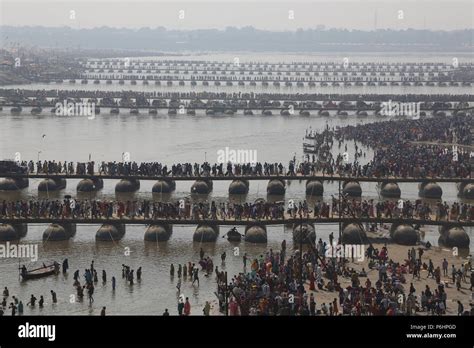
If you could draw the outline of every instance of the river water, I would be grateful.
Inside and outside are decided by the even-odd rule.
[[[143,242],[144,226],[127,226],[125,237],[119,242],[107,243],[94,241],[98,225],[80,225],[74,238],[67,242],[42,242],[42,234],[47,225],[29,225],[27,236],[20,243],[38,244],[40,261],[31,264],[27,259],[20,261],[29,267],[53,260],[61,262],[67,256],[70,266],[69,274],[24,282],[18,281],[18,259],[0,259],[0,287],[8,286],[11,295],[16,295],[26,304],[31,294],[44,295],[46,304],[43,309],[25,308],[25,314],[99,314],[101,307],[106,305],[108,314],[161,314],[167,307],[172,315],[177,313],[177,276],[171,278],[169,274],[170,264],[197,262],[201,246],[213,259],[215,264],[232,275],[242,271],[242,254],[247,253],[249,257],[256,257],[270,248],[277,249],[284,238],[292,251],[292,230],[281,226],[268,227],[268,245],[257,245],[243,242],[234,246],[219,236],[217,243],[193,243],[192,238],[195,226],[174,226],[170,241],[161,243]],[[166,116],[162,110],[160,115],[110,115],[104,112],[91,121],[86,117],[60,117],[45,113],[35,117],[25,111],[19,116],[11,115],[6,109],[0,112],[0,158],[13,158],[18,151],[24,160],[50,159],[74,161],[86,161],[90,158],[96,161],[120,161],[123,152],[129,152],[132,161],[159,161],[163,163],[217,161],[217,152],[226,148],[256,150],[258,161],[281,162],[286,166],[293,156],[301,161],[303,137],[307,128],[322,129],[327,124],[331,126],[377,121],[370,117],[364,120],[291,116],[203,116],[192,117],[184,115]],[[76,269],[81,269],[81,276],[93,259],[99,274],[99,282],[96,287],[94,303],[69,301],[74,293],[72,274]],[[193,314],[201,315],[205,300],[214,300],[216,287],[214,276],[207,278],[200,274],[200,287],[193,287],[190,281],[183,282],[182,294],[190,299]],[[169,197],[151,194],[153,181],[142,181],[140,190],[133,195],[119,197],[126,200],[132,197],[160,200],[175,200],[189,196],[192,182],[178,181],[175,192]],[[131,287],[121,277],[121,264],[126,264],[135,270],[141,266],[143,270],[143,280]],[[38,196],[37,186],[40,180],[30,180],[29,187],[17,193],[0,193],[0,199],[24,199]],[[217,181],[210,195],[193,199],[224,201],[228,199],[228,181]],[[266,181],[251,181],[249,195],[231,199],[252,201],[261,197],[266,198]],[[280,199],[300,201],[305,195],[305,182],[294,181],[288,184],[285,197]],[[102,190],[93,196],[87,194],[78,197],[116,199],[114,188],[117,181],[107,180]],[[443,190],[443,199],[449,202],[458,201],[456,184],[440,184]],[[417,184],[401,183],[402,199],[418,199]],[[49,197],[77,196],[76,187],[78,180],[68,180],[66,188],[58,193],[50,193]],[[317,238],[327,239],[330,232],[337,234],[338,225],[317,225],[316,230]],[[380,199],[375,183],[362,183],[363,198]],[[426,227],[426,239],[436,246],[439,234],[437,227]],[[338,189],[337,183],[325,183],[324,199],[328,200]],[[441,61],[439,56],[417,57],[407,56],[405,61]],[[462,87],[444,87],[442,93],[465,94]],[[394,93],[391,87],[372,87],[371,93]],[[421,87],[413,91],[420,93],[423,88],[429,93],[439,93],[438,87]],[[204,60],[224,59],[219,55],[192,57]],[[58,304],[52,305],[50,289],[58,293]],[[102,284],[100,275],[103,268],[107,271],[108,283]],[[117,289],[113,294],[110,280],[113,275],[117,278]],[[282,56],[275,60],[296,61],[294,56]],[[220,255],[224,250],[227,254],[226,264],[221,265]],[[131,86],[144,90],[155,90],[155,86]],[[103,84],[93,88],[111,89],[116,87]],[[474,245],[472,229],[467,229],[471,239],[471,251]],[[364,149],[368,159],[373,155],[371,149]],[[390,61],[400,61],[405,57],[392,57]],[[320,56],[321,61],[328,61],[332,57]],[[243,56],[249,61],[256,60],[254,56]],[[220,236],[226,232],[226,227],[221,227]],[[349,155],[353,154],[352,144],[348,149]],[[52,85],[36,88],[58,88]],[[311,56],[301,60],[316,60]],[[446,54],[444,60],[453,55]],[[184,91],[190,87],[179,87]]]

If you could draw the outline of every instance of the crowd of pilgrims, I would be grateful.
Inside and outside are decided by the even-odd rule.
[[[468,114],[467,116],[440,117],[415,120],[394,120],[341,127],[336,129],[325,128],[323,132],[307,131],[306,135],[314,140],[317,155],[307,156],[307,161],[300,163],[296,171],[308,175],[320,172],[331,175],[335,173],[346,176],[375,177],[447,177],[466,178],[470,177],[471,171],[470,162],[471,152],[465,150],[461,147],[445,147],[432,144],[414,144],[409,142],[430,142],[469,145],[474,118]],[[346,159],[340,152],[335,158],[330,151],[337,142],[339,149],[345,143],[344,151],[347,151],[347,141],[354,141],[355,154]],[[363,147],[374,149],[373,159],[362,165],[361,159],[367,157]]]
[[[391,259],[386,245],[379,250],[370,244],[365,252],[369,269],[374,270],[378,273],[378,279],[374,282],[370,280],[365,269],[357,271],[348,265],[350,257],[344,258],[326,258],[325,253],[326,243],[321,240],[301,256],[298,249],[287,258],[286,241],[282,241],[281,250],[276,252],[271,249],[263,255],[249,262],[250,269],[247,269],[247,256],[243,257],[244,271],[234,276],[228,285],[221,277],[217,276],[218,286],[219,310],[225,313],[226,305],[226,294],[229,299],[227,307],[230,315],[258,315],[262,316],[275,315],[316,315],[333,316],[342,315],[365,316],[380,315],[384,316],[403,315],[417,315],[423,312],[427,314],[436,315],[446,314],[448,297],[445,288],[449,287],[448,263],[445,258],[441,266],[435,268],[431,260],[421,259],[425,249],[419,247],[418,254],[414,248],[408,250],[408,258],[401,262],[397,262]],[[474,285],[474,273],[470,261],[456,269],[455,265],[451,266],[452,285],[456,284],[457,290],[468,289],[461,283],[468,283],[467,279],[470,275],[470,291]],[[433,289],[427,285],[417,290],[412,282],[407,290],[404,285],[416,278],[420,280],[420,269],[428,270],[428,277],[435,279],[437,286]],[[334,293],[334,300],[327,302],[317,302],[318,293]],[[470,312],[457,300],[457,315],[474,315],[474,306]],[[344,287],[340,284],[343,278],[350,280],[351,285]]]
[[[445,147],[432,144],[411,144],[412,141],[450,143],[470,145],[470,130],[474,122],[472,116],[438,117],[416,120],[392,120],[331,129],[327,126],[321,133],[310,131],[305,134],[315,141],[316,154],[308,155],[305,161],[297,163],[295,156],[286,167],[281,163],[248,163],[244,164],[232,163],[187,163],[168,165],[157,162],[102,162],[96,167],[95,161],[85,162],[37,161],[21,162],[31,173],[94,175],[121,175],[173,177],[209,176],[214,177],[224,176],[315,175],[339,175],[357,177],[412,177],[417,178],[434,177],[445,177],[468,178],[471,172],[470,162],[471,152],[465,150],[461,147]],[[347,159],[340,151],[342,145],[347,153],[347,141],[354,141],[355,153]],[[366,154],[363,147],[374,149],[374,157],[363,165]],[[334,158],[331,150],[337,141],[339,152]]]
[[[230,316],[245,315],[320,315],[327,316],[350,315],[355,316],[388,315],[416,315],[423,313],[430,315],[446,315],[448,297],[446,291],[451,285],[460,291],[474,288],[474,273],[470,259],[457,267],[444,259],[440,265],[435,265],[432,260],[425,256],[426,247],[408,248],[406,257],[402,263],[392,259],[387,245],[377,248],[370,244],[364,252],[368,269],[356,270],[350,267],[350,260],[354,261],[354,254],[341,257],[326,257],[327,242],[320,240],[301,254],[298,249],[288,256],[286,240],[282,242],[280,251],[269,250],[258,257],[250,258],[246,253],[242,256],[243,271],[228,280],[225,274],[201,248],[198,264],[191,262],[170,266],[170,277],[174,277],[176,271],[178,277],[177,290],[178,298],[177,315],[191,315],[191,304],[181,293],[183,280],[189,279],[192,286],[199,286],[199,266],[207,278],[215,272],[219,310],[224,313],[227,307]],[[82,275],[84,279],[82,283],[79,268],[73,274],[73,285],[76,290],[77,301],[82,302],[86,292],[90,306],[94,301],[94,290],[101,278],[103,286],[108,282],[108,273],[103,269],[100,278],[93,260]],[[10,290],[5,286],[3,292],[3,299],[0,305],[0,317],[10,308],[12,316],[23,315],[25,304],[16,296],[10,297]],[[122,280],[131,287],[142,279],[142,267],[135,271],[128,265],[122,264]],[[51,290],[51,302],[46,303],[43,295],[38,299],[33,293],[26,305],[32,309],[38,304],[40,309],[47,305],[59,303],[56,291]],[[436,288],[431,288],[426,284],[417,290],[413,283],[421,279],[421,270],[427,271],[426,279],[431,278],[436,282]],[[461,301],[457,301],[457,315],[474,315],[474,305],[469,312]],[[333,300],[328,302],[317,301],[319,294],[333,294]],[[204,315],[210,315],[211,304],[207,300],[202,311]],[[67,274],[70,262],[66,258],[62,263],[62,273]],[[114,275],[110,278],[112,292],[116,290],[117,280]],[[370,270],[375,271],[378,277],[371,281],[367,275]],[[335,245],[333,232],[329,236],[329,245]],[[220,256],[223,267],[226,261],[225,250]],[[341,283],[344,279],[350,281],[350,285],[344,287]],[[105,315],[106,307],[102,307],[100,315]],[[170,316],[167,308],[162,315]]]
[[[83,90],[37,90],[15,89],[1,89],[0,96],[12,101],[17,101],[26,98],[35,98],[39,100],[45,100],[45,98],[54,98],[58,100],[66,100],[73,98],[121,99],[135,99],[142,100],[155,98],[162,99],[178,99],[206,100],[210,99],[217,100],[235,100],[246,99],[250,100],[305,101],[326,101],[330,100],[345,101],[377,101],[384,102],[389,100],[403,102],[466,102],[473,101],[472,94],[405,94],[401,95],[385,94],[350,94],[300,93],[297,95],[290,93],[266,93],[244,92],[211,92],[207,91],[197,92],[192,91],[184,92],[163,92],[159,91],[149,92],[125,91]]]
[[[73,286],[76,292],[76,296],[73,301],[82,302],[86,293],[90,306],[94,301],[94,293],[99,281],[99,276],[93,259],[89,268],[85,269],[82,275],[83,281],[81,284],[81,276],[79,268],[73,272]],[[128,265],[122,264],[122,278],[125,283],[131,286],[134,285],[135,281],[140,282],[142,278],[142,266],[135,271]],[[32,293],[30,299],[25,305],[32,309],[36,308],[36,302],[41,310],[47,304],[52,304],[54,305],[58,303],[58,298],[57,294],[54,290],[50,290],[51,296],[51,302],[46,304],[43,294],[39,299]],[[17,297],[12,295],[12,301],[8,307],[11,311],[12,316],[19,315],[23,315],[24,311],[24,303]],[[6,310],[7,300],[10,294],[6,286],[3,292],[3,300],[0,304],[0,316],[3,316]],[[69,261],[67,258],[62,261],[62,271],[63,275],[67,275],[69,268]],[[100,278],[104,286],[108,280],[107,270],[102,269]],[[116,276],[110,278],[112,291],[115,292],[117,284]],[[100,315],[105,317],[106,307],[102,307]],[[59,274],[60,265],[55,262],[55,266],[57,266]],[[26,268],[23,264],[22,268],[26,273]],[[68,301],[71,301],[71,295],[68,295]]]
[[[28,172],[33,173],[53,174],[102,175],[116,175],[157,176],[225,176],[254,175],[258,176],[269,175],[296,175],[293,160],[289,165],[289,171],[280,163],[249,163],[245,164],[219,163],[212,164],[205,162],[201,164],[197,163],[193,163],[174,164],[170,166],[157,162],[101,162],[98,166],[98,172],[95,172],[95,162],[93,161],[82,163],[48,161],[45,160],[36,162],[36,166],[33,161],[26,162],[22,162],[22,166],[27,166]]]
[[[409,201],[389,201],[359,200],[333,197],[330,201],[318,201],[311,207],[306,200],[298,202],[290,201],[286,206],[284,201],[270,202],[261,201],[240,203],[228,202],[192,202],[187,199],[179,200],[175,202],[157,202],[146,200],[109,201],[105,200],[77,200],[73,198],[65,198],[61,200],[18,201],[12,202],[4,200],[0,202],[0,218],[94,218],[137,218],[154,219],[233,220],[269,220],[290,218],[331,218],[340,215],[344,217],[373,218],[401,218],[427,220],[474,221],[474,205],[455,202],[451,204],[441,202],[431,205],[421,200]]]

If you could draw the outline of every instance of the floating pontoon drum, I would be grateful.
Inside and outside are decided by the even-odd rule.
[[[367,237],[365,231],[357,224],[352,223],[347,225],[343,228],[343,231],[341,241],[344,244],[365,244],[367,241]]]
[[[114,241],[121,240],[125,234],[125,225],[121,224],[103,224],[96,233],[96,240],[99,241]]]
[[[134,192],[140,189],[140,181],[136,179],[122,179],[116,184],[115,188],[115,192]]]
[[[324,189],[323,184],[320,180],[308,180],[306,183],[306,195],[311,196],[323,196]]]
[[[168,179],[164,179],[166,180],[158,180],[154,185],[152,189],[153,194],[154,193],[170,193],[175,190],[176,186],[176,182],[174,180]]]
[[[285,184],[283,180],[279,179],[272,179],[274,180],[270,180],[267,186],[267,193],[270,195],[284,195],[285,193]]]
[[[245,240],[246,242],[255,243],[267,243],[267,234],[266,227],[263,225],[251,225],[246,227],[245,232]]]
[[[294,225],[293,230],[293,239],[294,243],[313,244],[315,243],[316,237],[315,229],[313,224],[304,223],[302,224],[298,224]]]
[[[249,184],[248,180],[242,180],[238,179],[240,180],[233,180],[229,186],[229,194],[247,194],[249,190]]]
[[[157,242],[170,240],[169,239],[172,233],[172,225],[162,224],[151,224],[147,229],[144,236],[144,240],[147,241]]]
[[[196,229],[193,235],[193,241],[196,242],[215,242],[217,239],[219,232],[219,227],[217,226],[203,225],[199,225]]]
[[[419,184],[419,196],[424,198],[433,199],[440,199],[442,196],[443,191],[442,190],[440,186],[435,182],[424,182]]]
[[[391,228],[390,235],[393,241],[398,244],[405,245],[415,245],[419,239],[417,231],[410,225],[405,224],[397,225],[393,224]]]

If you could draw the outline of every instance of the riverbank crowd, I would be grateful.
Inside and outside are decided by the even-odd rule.
[[[322,172],[331,175],[336,173],[345,176],[374,177],[450,177],[469,178],[471,174],[470,160],[473,152],[465,150],[461,145],[471,145],[471,130],[474,125],[474,118],[468,114],[463,116],[442,117],[414,120],[409,119],[370,123],[341,127],[334,129],[327,127],[321,132],[310,131],[305,135],[314,141],[314,156],[307,155],[307,161],[301,163],[297,171],[309,175],[316,172]],[[373,149],[374,153],[373,159],[364,164],[361,163],[365,155],[363,147]],[[348,156],[347,151],[347,141],[354,141],[355,154]],[[331,150],[337,143],[339,153],[335,158]],[[341,154],[343,143],[346,156]],[[441,146],[437,143],[454,144],[446,146]],[[418,142],[429,142],[422,145]]]
[[[199,177],[280,176],[284,175],[299,177],[319,175],[338,175],[346,177],[373,177],[382,178],[386,177],[417,178],[470,178],[471,172],[470,159],[474,153],[463,148],[471,144],[471,129],[474,125],[474,118],[470,115],[459,115],[451,117],[436,116],[429,119],[409,120],[391,120],[329,129],[328,125],[322,132],[307,131],[305,137],[315,142],[311,147],[313,155],[307,155],[304,161],[298,162],[294,156],[285,167],[282,163],[257,162],[253,163],[182,163],[167,165],[160,162],[110,161],[97,164],[93,161],[76,163],[64,161],[23,161],[20,165],[27,167],[28,173],[47,174],[84,175],[99,176],[104,175],[174,177]],[[353,140],[355,151],[353,155],[347,154],[347,144]],[[372,160],[365,160],[368,149],[373,149],[374,153]],[[442,146],[438,144],[454,144],[450,146]],[[341,154],[343,144],[345,153]]]
[[[218,288],[216,294],[219,300],[219,311],[234,316],[294,316],[342,316],[363,316],[428,315],[446,315],[448,296],[446,290],[451,284],[459,290],[464,289],[472,289],[474,285],[474,271],[470,260],[457,267],[452,263],[449,275],[446,258],[440,265],[434,265],[431,259],[423,258],[423,248],[418,248],[418,254],[414,247],[407,251],[408,257],[402,261],[393,260],[390,254],[390,247],[386,245],[377,250],[371,243],[366,251],[369,268],[357,271],[349,266],[349,260],[345,258],[326,258],[324,251],[327,244],[320,239],[316,246],[301,255],[299,249],[287,256],[286,241],[282,242],[280,251],[270,250],[249,262],[250,268],[246,267],[247,261],[244,256],[244,268],[242,272],[234,276],[228,284],[218,274],[217,278]],[[435,288],[425,285],[418,289],[414,286],[415,280],[421,280],[420,270],[428,271],[427,279],[432,278],[437,283]],[[470,310],[457,300],[457,315],[474,315],[474,306]],[[372,281],[368,278],[367,271],[376,271],[379,279]],[[319,296],[332,299],[330,301],[318,300]],[[345,286],[340,284],[348,280],[351,285]],[[410,283],[409,290],[405,288]]]

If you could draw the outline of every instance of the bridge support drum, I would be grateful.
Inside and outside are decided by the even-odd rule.
[[[293,238],[294,244],[315,244],[316,236],[315,229],[313,224],[303,223],[301,224],[295,224],[293,228]]]
[[[213,187],[212,180],[208,179],[199,179],[201,180],[196,180],[191,187],[191,193],[196,194],[209,194],[212,190]]]
[[[76,231],[76,225],[70,223],[62,224],[58,224],[54,223],[49,225],[43,233],[43,241],[64,241],[68,240],[75,235]]]
[[[154,185],[152,189],[153,194],[154,193],[170,193],[175,190],[176,186],[176,182],[173,180],[169,179],[165,179],[163,180],[158,180]]]
[[[137,179],[122,179],[116,184],[115,188],[115,192],[125,193],[134,192],[138,191],[140,187],[140,181]]]
[[[1,180],[0,181],[0,191],[15,191],[20,190],[29,186],[29,180],[26,178],[5,178]]]
[[[248,194],[249,188],[249,182],[248,180],[244,180],[236,179],[238,180],[233,180],[229,186],[229,194],[233,194],[240,195]]]
[[[125,234],[125,225],[123,224],[103,224],[98,230],[96,233],[96,241],[117,241],[122,239]]]
[[[343,230],[341,239],[341,243],[344,244],[366,244],[368,243],[368,239],[366,234],[364,230],[359,225],[354,223],[349,223],[351,224],[344,224],[343,226]]]
[[[445,225],[439,227],[440,236],[438,242],[441,246],[442,245],[449,247],[455,247],[465,249],[470,247],[470,240],[469,236],[465,230],[461,226],[449,225]]]
[[[442,196],[443,192],[440,186],[436,182],[432,181],[425,181],[419,184],[419,196],[423,198],[432,199],[440,199]]]
[[[308,180],[306,183],[306,194],[307,196],[316,197],[322,197],[324,192],[324,190],[323,183],[319,180]]]
[[[168,241],[172,233],[172,225],[164,224],[151,224],[147,229],[144,236],[144,240],[148,242],[161,242]]]
[[[39,192],[58,191],[63,189],[66,188],[67,183],[66,179],[60,178],[46,178],[41,181],[38,186],[38,190]]]
[[[216,242],[217,238],[219,234],[219,226],[215,225],[208,225],[200,224],[202,225],[198,225],[193,235],[193,241],[196,242],[205,243]]]
[[[284,180],[278,179],[274,179],[270,180],[267,186],[267,194],[270,195],[284,195],[286,190],[285,184]]]
[[[361,184],[357,181],[345,181],[343,184],[343,194],[344,194],[350,197],[361,197],[362,193]]]
[[[474,183],[472,182],[468,182],[464,183],[458,183],[458,193],[459,197],[471,200],[474,200]]]
[[[27,234],[28,228],[28,224],[24,223],[15,223],[11,225],[13,226],[13,227],[17,232],[19,236],[19,238],[24,238]]]
[[[381,183],[381,189],[380,193],[383,197],[388,198],[400,198],[401,196],[401,191],[397,183],[393,181],[385,181]]]
[[[266,225],[253,224],[251,225],[246,226],[245,231],[245,236],[244,238],[246,242],[253,243],[262,244],[267,243],[267,234]]]
[[[405,224],[392,224],[390,231],[390,236],[396,244],[405,245],[416,245],[419,240],[419,235],[417,231],[411,225]]]
[[[99,178],[90,178],[92,179],[87,178],[80,181],[77,185],[77,191],[80,192],[95,192],[103,188],[103,180]]]
[[[20,236],[17,230],[10,224],[0,224],[0,242],[9,241],[15,241],[20,239]]]

